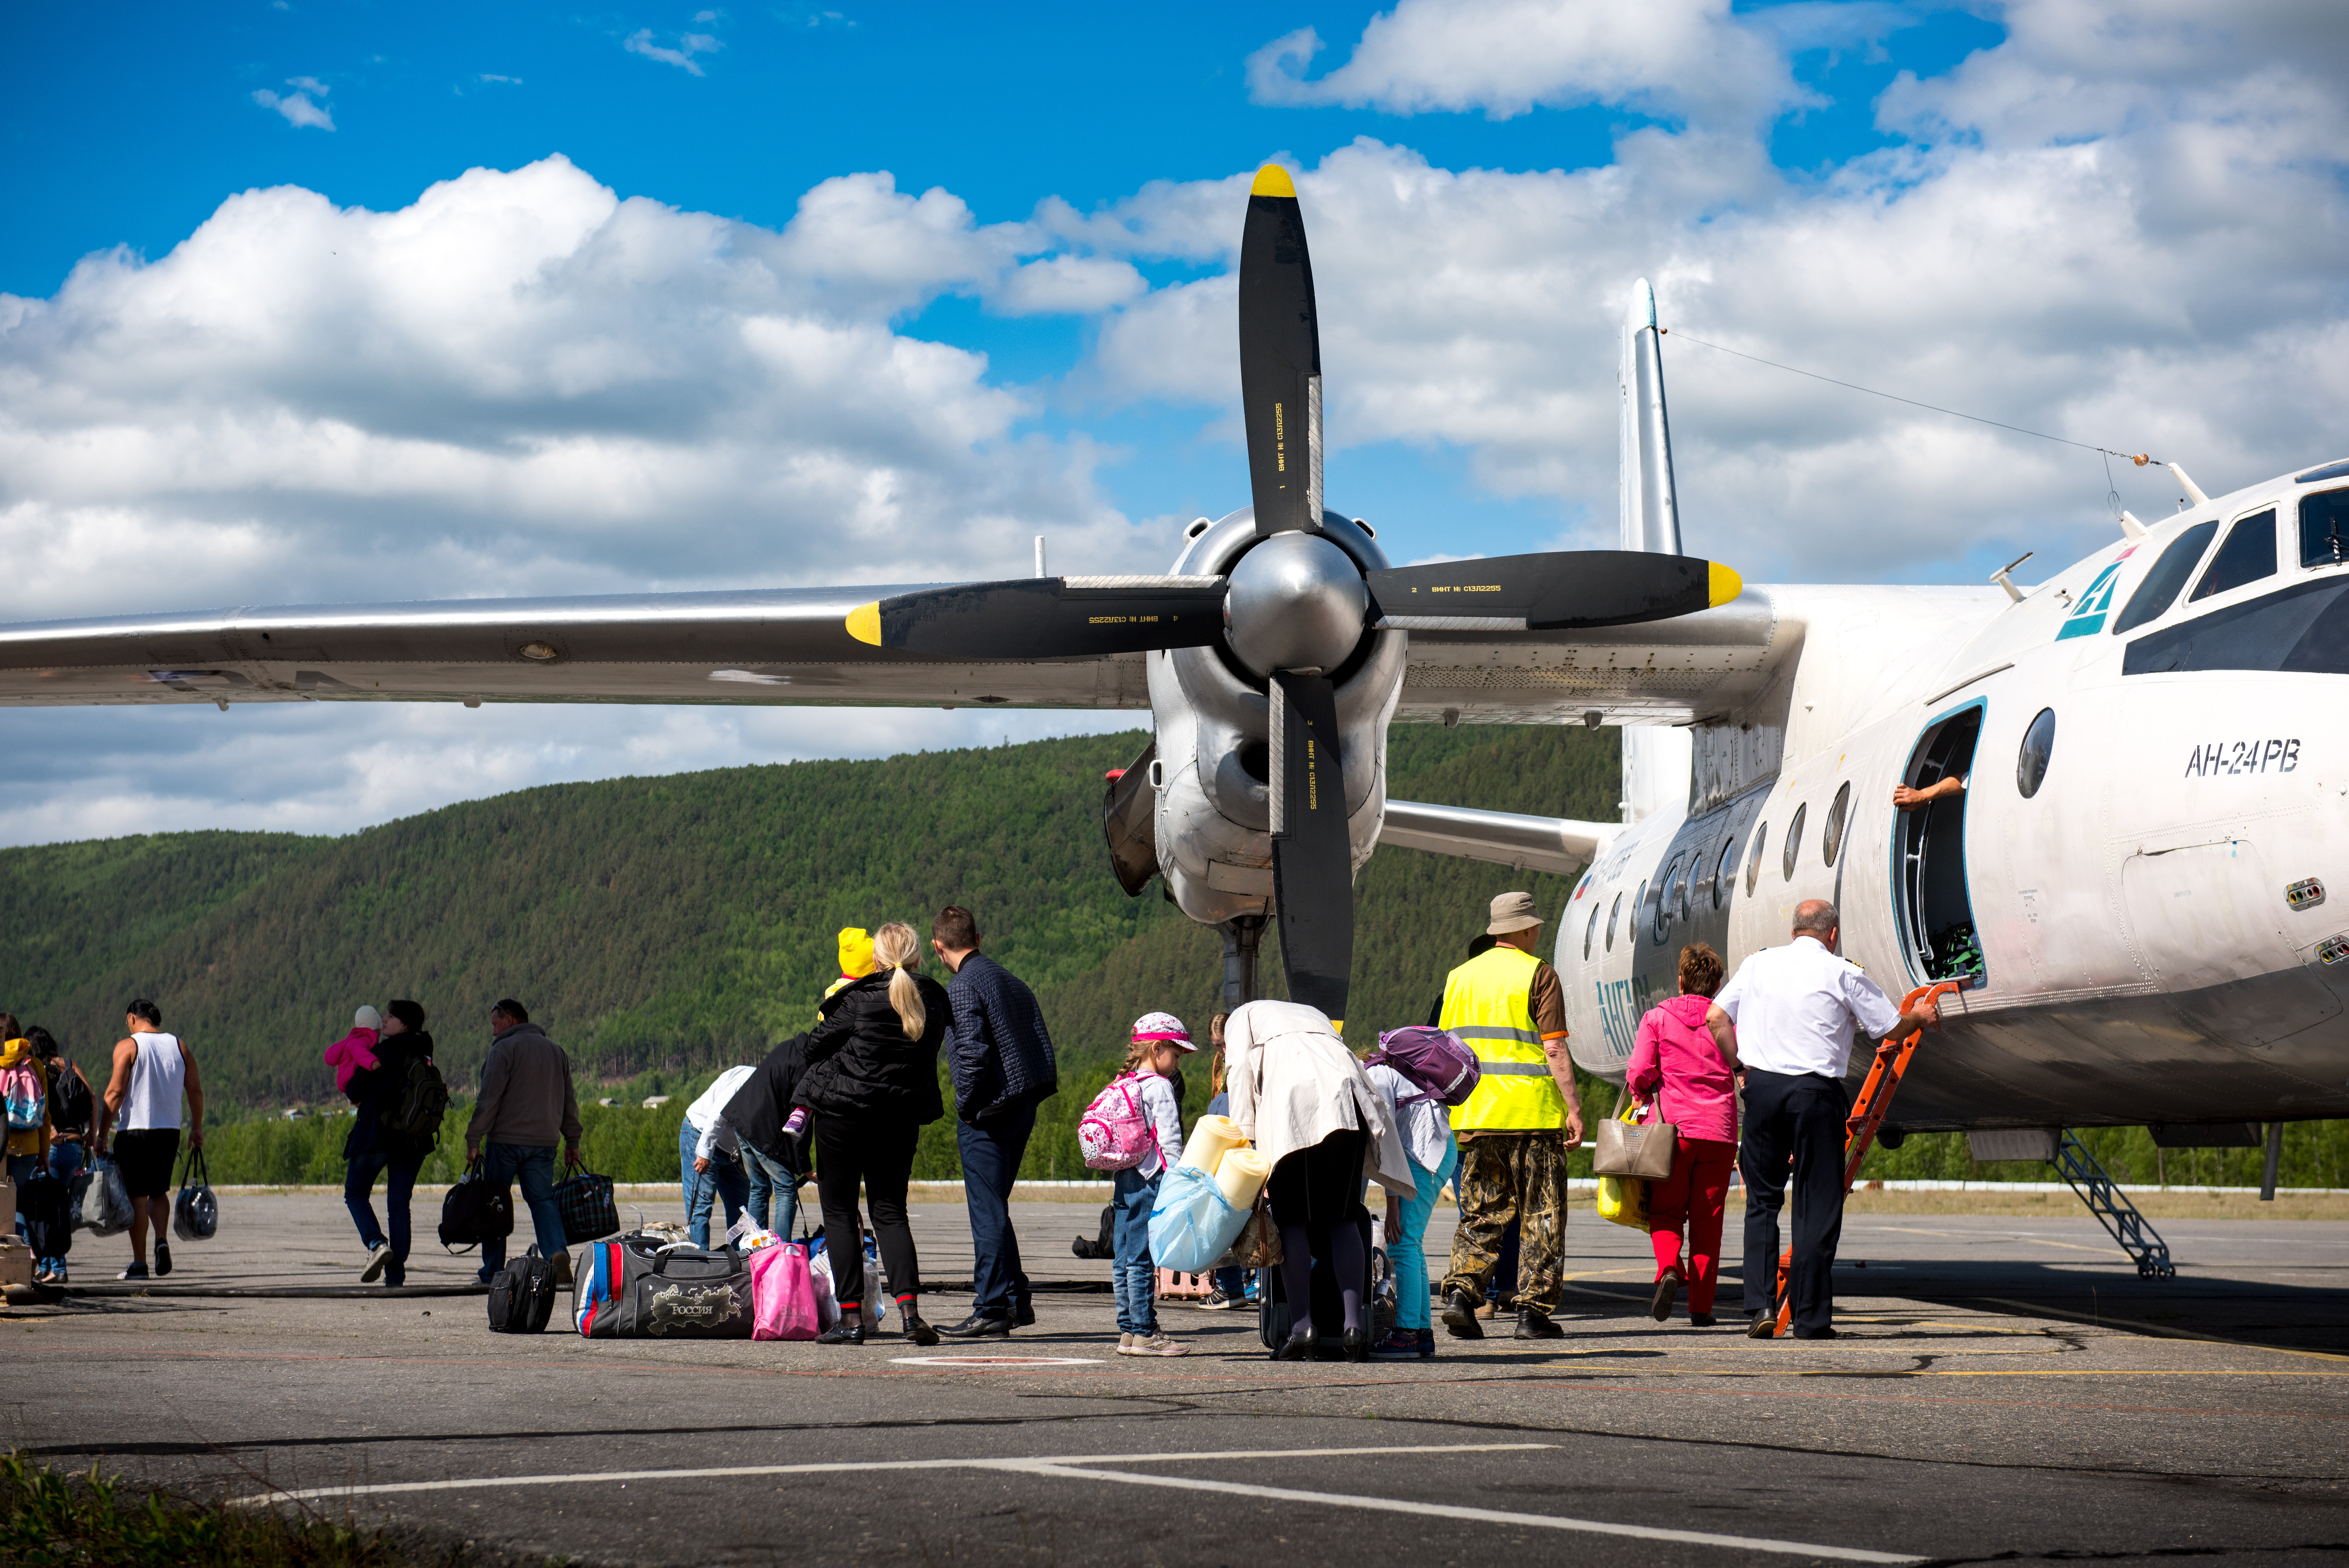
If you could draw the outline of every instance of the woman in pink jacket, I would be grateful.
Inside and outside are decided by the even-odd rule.
[[[1736,1148],[1735,1055],[1724,1058],[1704,1023],[1711,1000],[1725,978],[1723,960],[1707,943],[1683,946],[1677,963],[1681,993],[1649,1011],[1641,1020],[1627,1072],[1627,1087],[1640,1106],[1661,1101],[1662,1117],[1678,1131],[1672,1171],[1668,1179],[1649,1182],[1647,1195],[1651,1238],[1658,1270],[1651,1315],[1666,1322],[1683,1282],[1689,1288],[1689,1321],[1693,1327],[1712,1327],[1725,1199]],[[1688,1258],[1685,1271],[1680,1259],[1685,1225]]]

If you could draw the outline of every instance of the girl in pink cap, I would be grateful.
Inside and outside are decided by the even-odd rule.
[[[1153,1011],[1133,1024],[1125,1069],[1151,1129],[1150,1146],[1139,1165],[1113,1172],[1113,1285],[1120,1336],[1119,1354],[1143,1355],[1186,1355],[1190,1346],[1167,1337],[1160,1329],[1154,1313],[1154,1270],[1147,1230],[1164,1174],[1183,1147],[1179,1106],[1170,1077],[1184,1055],[1196,1050],[1181,1021],[1170,1013]]]

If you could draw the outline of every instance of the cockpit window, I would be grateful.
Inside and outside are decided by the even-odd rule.
[[[2124,633],[2158,618],[2170,607],[2219,528],[2215,520],[2189,528],[2165,550],[2113,626],[2116,634]]]
[[[2274,509],[2271,509],[2237,520],[2189,601],[2198,601],[2274,575],[2278,568]]]
[[[2349,489],[2318,493],[2302,498],[2299,504],[2300,563],[2304,567],[2327,566],[2349,563]]]

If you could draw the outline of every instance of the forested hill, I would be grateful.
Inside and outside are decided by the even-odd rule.
[[[439,810],[337,838],[208,831],[0,850],[0,1004],[90,1055],[119,1036],[126,1001],[147,994],[197,1049],[212,1095],[247,1108],[334,1097],[320,1054],[362,1002],[412,996],[427,1006],[452,1085],[469,1085],[487,1049],[486,1008],[502,994],[520,997],[574,1057],[584,1092],[657,1068],[688,1073],[747,1059],[813,1021],[813,1002],[833,974],[835,929],[905,919],[926,936],[930,914],[953,900],[977,911],[991,953],[1036,986],[1065,1061],[1063,1102],[1123,1047],[1126,1025],[1143,1010],[1169,1007],[1203,1031],[1220,983],[1219,943],[1153,890],[1129,900],[1110,874],[1099,821],[1103,772],[1131,761],[1144,737],[1128,733],[862,762],[817,762],[540,788]],[[1420,1019],[1499,889],[1529,885],[1546,910],[1560,906],[1566,880],[1384,847],[1361,879],[1350,1034]],[[1390,791],[1404,798],[1595,819],[1615,815],[1618,745],[1613,729],[1396,727],[1390,743]],[[1268,940],[1266,971],[1277,994],[1278,950]]]

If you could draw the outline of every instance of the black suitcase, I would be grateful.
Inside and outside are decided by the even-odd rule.
[[[1342,1307],[1338,1284],[1330,1260],[1315,1257],[1309,1276],[1313,1319],[1319,1330],[1319,1359],[1341,1359],[1342,1343],[1337,1327],[1342,1324]],[[1291,1312],[1286,1296],[1282,1268],[1257,1269],[1260,1340],[1268,1351],[1285,1344],[1291,1328]],[[1371,1243],[1373,1220],[1366,1213],[1357,1223],[1367,1263],[1362,1288],[1372,1344],[1378,1344],[1394,1326],[1392,1307],[1377,1291],[1377,1265]]]
[[[492,1332],[537,1334],[543,1332],[550,1322],[557,1290],[552,1261],[541,1256],[534,1245],[522,1259],[510,1261],[492,1276],[488,1299],[489,1326]]]

